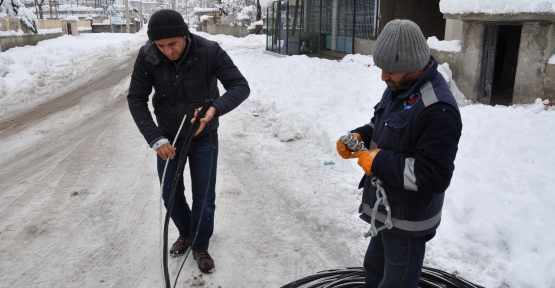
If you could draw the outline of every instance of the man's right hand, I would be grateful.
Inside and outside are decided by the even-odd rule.
[[[343,138],[346,136],[341,136],[338,140],[336,144],[336,148],[340,156],[345,159],[349,159],[352,153],[351,151],[347,149],[346,145],[343,142]],[[361,136],[357,133],[352,133],[353,137],[357,138],[360,142],[362,140]]]
[[[171,146],[171,144],[169,143],[165,143],[155,150],[158,154],[163,160],[167,160],[168,156],[170,159],[174,159],[174,157],[176,154],[176,148]]]

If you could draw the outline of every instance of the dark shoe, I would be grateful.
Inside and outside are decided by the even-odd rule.
[[[179,237],[170,250],[170,254],[173,258],[174,257],[182,256],[190,246],[190,238],[187,238]]]
[[[204,251],[200,252],[193,252],[194,259],[196,260],[199,268],[202,272],[208,273],[212,273],[214,270],[214,262],[213,260],[207,251]]]

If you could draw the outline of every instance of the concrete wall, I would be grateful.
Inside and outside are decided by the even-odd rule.
[[[0,53],[14,47],[20,47],[28,45],[36,45],[39,41],[56,38],[61,36],[64,34],[60,32],[61,33],[43,34],[26,34],[19,36],[0,36]]]
[[[460,53],[456,53],[451,56],[451,62],[447,61],[449,64],[453,73],[453,78],[461,92],[470,100],[477,101],[480,87],[481,65],[483,50],[483,32],[485,26],[483,22],[463,22],[463,38],[461,42],[461,49]]]
[[[536,98],[540,98],[544,99],[554,96],[548,91],[553,91],[548,87],[544,87],[544,83],[550,84],[549,79],[546,79],[547,62],[551,56],[555,54],[555,25],[551,23],[525,23],[522,28],[520,47],[516,75],[513,98],[513,103],[533,103]]]
[[[63,33],[35,34],[23,23],[17,17],[8,17],[4,18],[0,18],[0,31],[23,31],[24,35],[18,35],[0,36],[0,53],[14,47],[20,47],[28,45],[36,45],[39,41],[56,38],[64,34]],[[49,20],[39,19],[37,29],[58,29],[62,28],[61,20]]]
[[[52,20],[42,19],[38,19],[38,29],[60,29],[62,28],[62,24],[60,20]]]
[[[545,98],[550,98],[555,96],[555,64],[547,64],[546,67],[545,71],[545,76],[543,79],[543,90]]]
[[[372,55],[372,50],[376,40],[365,38],[355,38],[354,45],[354,53],[357,54],[368,55]]]
[[[0,18],[0,31],[17,31],[21,30],[25,33],[21,35],[0,36],[0,53],[14,47],[20,47],[28,45],[36,45],[39,41],[56,38],[68,34],[67,27],[67,21],[63,20],[51,20],[39,19],[37,24],[39,31],[42,29],[62,29],[62,32],[45,34],[33,34],[31,30],[17,18],[13,17],[9,17],[5,18]],[[71,21],[73,35],[78,35],[78,33],[90,33],[111,32],[110,25],[108,24],[102,26],[107,26],[106,31],[99,30],[97,26],[97,31],[93,31],[96,25],[91,25],[91,21],[87,20],[83,20],[79,21]],[[130,25],[131,33],[136,33],[140,28],[140,22]],[[125,30],[125,25],[114,25],[114,33],[120,33]],[[93,28],[90,30],[85,28]]]
[[[213,35],[222,34],[238,37],[245,37],[250,34],[249,33],[246,26],[236,26],[222,25],[218,25],[211,23],[202,23],[206,25],[200,25],[196,28],[198,29],[199,27],[203,31]]]
[[[126,25],[124,24],[113,24],[115,25],[108,24],[104,24],[94,23],[92,26],[92,33],[125,33],[126,29]],[[133,22],[135,23],[130,23],[130,33],[135,33],[139,31],[140,29],[140,22]]]
[[[481,62],[483,51],[483,34],[484,24],[479,22],[464,22],[463,27],[463,38],[461,42],[461,52],[455,52],[438,51],[434,49],[430,49],[430,54],[435,57],[440,64],[447,62],[452,70],[454,79],[459,89],[465,96],[469,100],[477,101],[480,87],[481,66]]]
[[[444,40],[462,40],[463,36],[463,22],[462,20],[452,19],[446,19],[445,31]]]
[[[555,65],[547,63],[548,59],[555,54],[555,24],[546,22],[531,22],[523,24],[520,43],[513,96],[513,104],[525,104],[534,103],[536,98],[547,99],[555,95]],[[441,63],[448,62],[453,73],[453,77],[462,93],[470,100],[477,101],[480,92],[483,46],[484,22],[464,21],[463,26],[463,35],[460,53],[431,50],[431,54]]]
[[[19,31],[20,30],[24,32],[22,33],[34,33],[29,28],[16,17],[7,17],[5,18],[0,18],[0,31],[11,31],[11,30],[15,31]]]

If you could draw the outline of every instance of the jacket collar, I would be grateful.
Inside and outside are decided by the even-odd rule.
[[[406,86],[401,87],[402,91],[397,96],[400,100],[408,97],[414,93],[419,91],[422,86],[428,82],[437,75],[437,71],[438,63],[434,57],[430,55],[430,62],[428,63],[426,72],[416,81],[411,83]],[[398,94],[390,91],[392,95]],[[386,89],[390,89],[389,87]]]

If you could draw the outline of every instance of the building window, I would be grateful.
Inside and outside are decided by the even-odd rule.
[[[356,0],[356,12],[355,35],[357,37],[376,37],[376,18],[377,10],[376,0]]]

